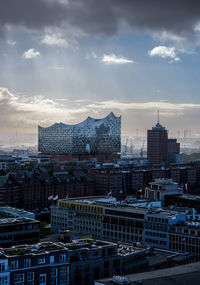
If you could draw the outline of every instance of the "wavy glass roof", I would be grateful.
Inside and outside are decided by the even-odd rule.
[[[63,128],[74,127],[80,127],[89,126],[87,125],[92,126],[98,126],[102,124],[102,123],[108,119],[112,119],[121,118],[116,116],[115,116],[113,112],[109,113],[106,117],[99,119],[93,118],[89,116],[83,121],[77,124],[65,124],[61,122],[53,125],[57,125]],[[52,127],[51,125],[50,127]]]

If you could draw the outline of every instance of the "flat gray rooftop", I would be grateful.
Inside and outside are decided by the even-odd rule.
[[[173,267],[166,269],[152,271],[141,273],[136,273],[129,275],[124,276],[126,277],[130,280],[131,284],[155,285],[186,285],[190,284],[195,285],[199,285],[200,283],[200,262],[189,264]],[[101,284],[105,284],[109,285],[114,284],[111,278],[107,278],[109,279],[103,279],[98,281],[100,285]]]

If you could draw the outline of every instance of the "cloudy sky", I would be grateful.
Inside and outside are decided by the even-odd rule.
[[[161,122],[169,129],[171,134],[177,134],[178,130],[190,129],[195,133],[199,131],[200,103],[200,2],[196,0],[171,0],[165,1],[153,0],[19,0],[0,0],[0,134],[13,132],[30,133],[37,133],[37,125],[47,126],[55,122],[76,123],[84,119],[89,115],[97,118],[105,116],[112,110],[117,115],[122,115],[122,135],[135,135],[138,128],[141,135],[155,123],[157,110],[159,107],[161,115]]]

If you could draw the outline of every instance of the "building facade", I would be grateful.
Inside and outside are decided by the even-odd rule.
[[[65,285],[70,284],[69,275],[69,259],[66,248],[57,244],[49,242],[31,245],[22,244],[23,245],[2,249],[0,251],[0,279],[4,285],[47,285],[49,284],[54,285]]]
[[[150,182],[148,187],[145,188],[145,198],[150,201],[161,201],[161,206],[164,206],[165,204],[165,197],[170,195],[171,196],[176,195],[180,195],[182,194],[182,190],[179,188],[177,183],[173,182],[173,180],[171,179],[166,179],[162,178],[164,179],[155,179],[155,181],[154,182]]]
[[[180,222],[185,222],[187,217],[184,213],[173,212],[167,211],[162,211],[158,209],[159,210],[153,210],[148,212],[145,217],[144,244],[154,247],[164,249],[169,249],[169,234],[171,227],[175,225]]]
[[[123,242],[139,246],[142,245],[150,246],[166,250],[170,249],[170,238],[171,229],[180,223],[193,222],[200,219],[200,217],[195,210],[173,207],[165,209],[161,208],[152,208],[150,203],[145,206],[137,206],[130,202],[130,204],[121,202],[116,202],[115,198],[97,197],[87,197],[89,198],[69,199],[63,199],[58,201],[58,205],[51,208],[51,227],[53,231],[60,232],[67,230],[70,230],[85,235],[91,235],[97,238],[114,242]]]
[[[78,124],[74,125],[68,125],[61,123],[57,123],[49,127],[45,128],[38,126],[38,151],[44,154],[68,155],[95,154],[116,154],[120,152],[121,148],[121,117],[117,117],[111,112],[109,115],[102,119],[96,119],[89,117],[84,121]]]
[[[200,227],[199,218],[196,222],[194,221],[188,221],[185,223],[180,223],[171,227],[169,234],[169,248],[176,251],[181,252],[189,252],[195,255],[198,261],[199,259],[200,261]]]
[[[143,208],[131,207],[119,205],[117,206],[112,198],[98,197],[89,198],[65,199],[59,200],[57,205],[51,207],[51,227],[53,231],[59,232],[66,229],[91,235],[98,238],[115,242],[120,241],[128,243],[143,243],[143,235],[145,216],[147,209]]]
[[[167,161],[168,159],[168,133],[166,129],[158,122],[152,129],[147,131],[147,160],[152,163],[159,164]]]
[[[88,174],[94,179],[95,183],[96,194],[99,195],[106,195],[109,193],[117,196],[123,188],[123,174],[121,169],[117,168],[107,168],[100,167],[98,168],[93,168],[89,169]]]
[[[3,218],[5,219],[0,219],[0,246],[2,247],[6,247],[18,244],[25,243],[31,243],[38,242],[40,237],[40,223],[39,221],[27,218]]]
[[[178,156],[180,153],[180,143],[177,142],[177,139],[168,139],[168,160],[171,162],[176,162],[178,160]]]
[[[10,248],[0,249],[0,284],[5,285],[85,285],[93,285],[95,279],[100,278],[110,277],[114,274],[128,274],[147,267],[148,263],[144,249],[137,249],[129,245],[118,245],[110,242],[98,241],[100,240],[95,241],[91,239],[84,239],[65,244],[60,242],[45,242],[32,245],[23,245]]]

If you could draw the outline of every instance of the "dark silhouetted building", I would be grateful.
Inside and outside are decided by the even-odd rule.
[[[177,156],[180,152],[180,143],[177,142],[177,139],[168,139],[168,160],[171,162],[176,162],[177,160]]]
[[[166,129],[159,123],[159,119],[157,123],[151,130],[148,130],[147,133],[147,158],[149,162],[158,164],[161,163],[166,162],[168,159],[168,133]]]

